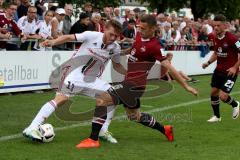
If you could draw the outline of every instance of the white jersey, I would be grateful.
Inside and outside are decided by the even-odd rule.
[[[95,97],[99,94],[108,90],[112,86],[99,78],[98,78],[102,73],[107,63],[110,59],[116,63],[120,63],[120,46],[115,42],[107,46],[104,46],[103,41],[103,33],[99,32],[86,31],[80,34],[75,34],[76,40],[82,42],[83,42],[81,46],[75,54],[73,55],[72,60],[77,60],[71,62],[69,67],[73,69],[67,76],[65,75],[68,71],[68,68],[64,74],[63,72],[62,77],[63,83],[60,83],[59,91],[63,94],[67,96],[72,96],[80,93],[81,94],[86,95],[91,97]],[[76,62],[78,64],[72,64]],[[73,65],[79,65],[74,67]]]
[[[37,22],[37,29],[39,29],[39,35],[45,39],[48,39],[46,38],[51,37],[51,31],[52,27],[51,23],[48,24],[48,26],[44,20],[41,20]]]
[[[87,31],[80,34],[75,34],[76,40],[82,42],[84,42],[83,43],[73,57],[74,58],[79,57],[81,61],[81,66],[77,69],[81,69],[80,70],[83,75],[93,76],[96,77],[100,77],[107,63],[110,59],[116,63],[120,63],[120,47],[118,43],[114,42],[108,46],[104,46],[103,41],[103,33],[99,32],[98,32]]]
[[[27,16],[24,16],[20,18],[17,23],[18,26],[23,33],[28,35],[31,34],[35,34],[36,30],[36,20],[34,20],[30,23],[31,22],[28,22]]]

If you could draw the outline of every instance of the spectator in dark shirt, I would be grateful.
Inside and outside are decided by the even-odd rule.
[[[88,15],[89,14],[83,13],[80,14],[80,19],[71,27],[70,34],[79,33],[81,33],[88,30],[88,26],[90,22],[90,19]]]
[[[39,20],[43,20],[43,12],[46,11],[46,7],[44,6],[45,0],[38,0],[35,2],[35,6],[37,9],[37,16]]]
[[[134,41],[136,33],[136,26],[135,28],[136,23],[135,20],[131,19],[128,21],[128,26],[123,30],[123,34],[124,38],[123,41],[132,42]]]
[[[29,0],[21,0],[21,4],[17,9],[18,18],[20,19],[22,16],[26,16],[28,11],[28,6],[29,8],[30,4]]]

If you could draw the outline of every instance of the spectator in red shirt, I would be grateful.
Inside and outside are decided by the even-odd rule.
[[[0,15],[0,27],[6,29],[5,31],[2,31],[2,33],[6,32],[10,32],[13,37],[20,37],[21,35],[21,31],[14,20],[13,21],[14,15],[17,9],[17,5],[13,4],[10,4],[6,6],[5,11],[6,13],[2,15]],[[6,48],[6,50],[17,50],[19,49],[15,42],[7,42],[9,43],[3,42],[1,42],[1,48]]]

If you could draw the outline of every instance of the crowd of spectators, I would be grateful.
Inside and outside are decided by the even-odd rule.
[[[72,19],[74,9],[72,4],[65,4],[64,8],[48,4],[48,8],[44,7],[45,0],[38,0],[32,5],[29,0],[14,0],[9,3],[4,3],[4,0],[0,0],[0,48],[8,50],[47,50],[39,46],[39,42],[45,39],[54,39],[64,34],[81,33],[88,30],[92,31],[103,32],[105,22],[111,19],[115,19],[121,23],[123,27],[123,33],[119,41],[123,43],[132,43],[137,32],[137,28],[141,14],[146,14],[146,11],[143,11],[138,8],[132,10],[128,9],[123,10],[125,11],[122,17],[120,8],[106,7],[101,10],[94,8],[91,3],[84,4],[82,8],[83,11],[79,14],[79,19],[74,23]],[[186,17],[177,17],[176,14],[162,14],[164,13],[157,14],[151,13],[156,16],[158,27],[156,31],[156,35],[163,47],[169,50],[180,50],[184,48],[191,49],[189,47],[205,44],[211,44],[214,35],[213,22],[211,18],[205,19],[199,19],[196,21]],[[228,30],[240,37],[240,27],[239,18],[228,23]],[[66,44],[47,49],[60,49],[73,48],[73,44]],[[12,41],[8,39],[19,38],[22,41]]]

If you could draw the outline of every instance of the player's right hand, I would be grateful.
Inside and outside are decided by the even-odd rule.
[[[42,42],[41,41],[40,46],[45,47],[52,47],[53,45],[53,41],[51,40],[46,40]]]
[[[194,88],[190,86],[187,86],[185,89],[189,92],[196,96],[198,95],[198,91]]]
[[[203,69],[207,68],[209,65],[207,62],[205,63],[203,63],[202,66]]]

